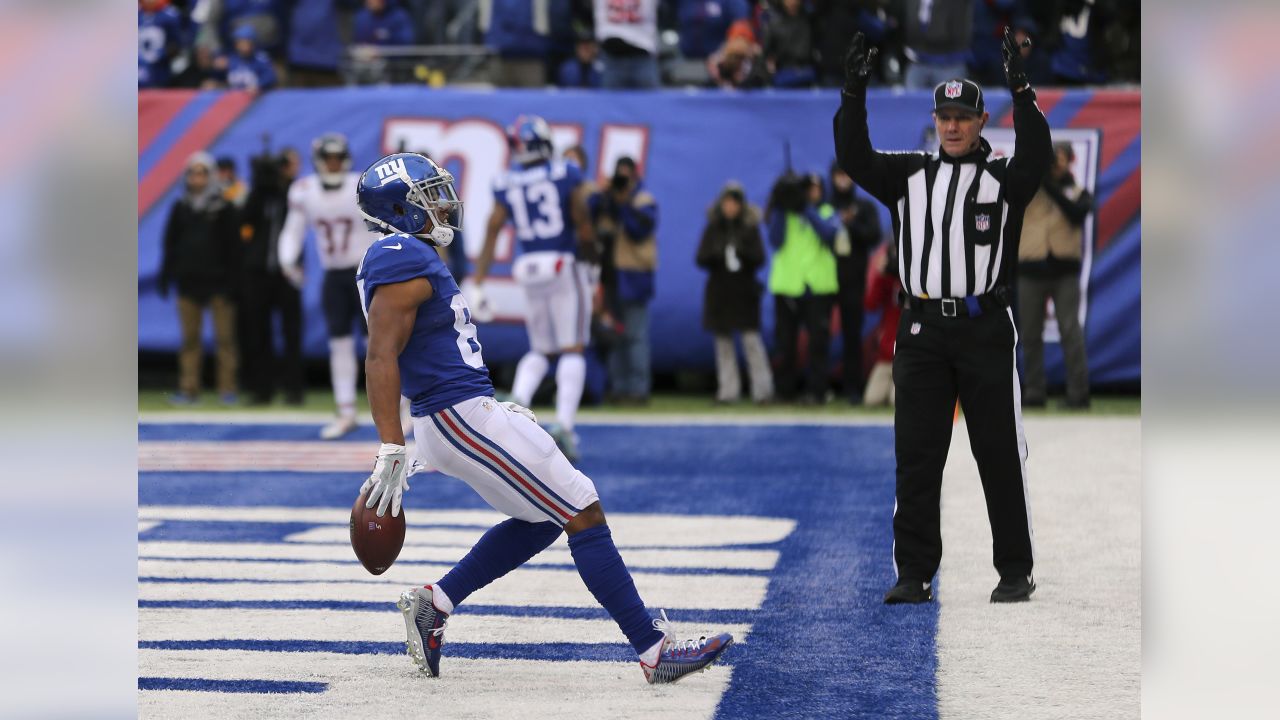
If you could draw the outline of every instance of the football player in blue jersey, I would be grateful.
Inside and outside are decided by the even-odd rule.
[[[587,373],[583,350],[589,341],[593,292],[590,268],[578,256],[594,246],[594,235],[589,220],[586,197],[589,190],[578,165],[554,159],[550,130],[545,120],[536,116],[521,116],[506,130],[516,168],[498,178],[494,185],[494,207],[487,224],[484,247],[475,267],[476,303],[482,320],[486,315],[483,284],[492,263],[499,231],[510,221],[514,226],[516,254],[511,273],[526,295],[525,321],[531,349],[518,361],[512,389],[513,401],[528,406],[556,356],[556,423],[549,430],[570,461],[577,460],[577,436],[573,431]]]
[[[368,248],[355,277],[369,326],[366,379],[373,417],[382,443],[372,473],[360,489],[379,516],[399,514],[406,483],[406,447],[398,410],[401,394],[411,399],[417,459],[467,482],[487,503],[510,518],[490,529],[454,568],[434,583],[404,591],[397,603],[406,623],[408,653],[422,672],[438,677],[446,618],[471,594],[527,562],[565,532],[573,560],[587,588],[614,619],[638,655],[647,682],[670,683],[714,663],[734,641],[728,633],[677,642],[665,617],[656,621],[644,605],[617,550],[592,481],[571,465],[526,407],[496,401],[469,307],[435,248],[448,246],[461,225],[462,209],[450,173],[418,153],[397,153],[378,160],[360,178],[357,192],[360,209],[370,230],[386,235]]]

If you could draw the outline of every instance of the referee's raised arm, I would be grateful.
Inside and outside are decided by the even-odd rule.
[[[1008,165],[1008,195],[1010,202],[1025,206],[1034,197],[1053,160],[1054,155],[1050,130],[1047,120],[1036,103],[1035,91],[1030,86],[1021,62],[1020,48],[1007,28],[1002,47],[1007,76],[1013,100],[1013,122],[1015,133],[1014,154]]]
[[[910,164],[903,153],[886,154],[875,151],[871,144],[867,120],[866,91],[872,66],[877,53],[875,48],[866,49],[864,34],[856,33],[845,58],[845,85],[841,95],[842,103],[833,120],[833,127],[837,161],[840,168],[868,193],[886,205],[891,205],[903,194]]]

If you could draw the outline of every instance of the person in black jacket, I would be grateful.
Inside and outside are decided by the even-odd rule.
[[[764,245],[761,235],[759,209],[747,204],[742,186],[731,181],[723,189],[708,214],[708,219],[696,255],[697,265],[709,273],[703,303],[703,327],[714,335],[718,385],[716,400],[720,403],[736,403],[742,390],[733,335],[740,332],[750,375],[752,400],[758,403],[770,402],[773,394],[772,375],[766,350],[760,334],[760,306],[763,289],[755,274],[765,263]]]
[[[996,158],[981,132],[989,118],[980,86],[970,80],[952,79],[939,84],[934,90],[934,122],[940,145],[938,152],[881,153],[872,149],[867,122],[866,89],[876,50],[866,51],[862,35],[855,36],[846,61],[846,83],[834,124],[837,160],[855,182],[891,210],[905,300],[897,335],[893,375],[896,389],[895,444],[897,467],[893,552],[898,579],[884,597],[885,604],[932,601],[932,581],[941,559],[940,502],[942,476],[950,444],[955,404],[959,399],[983,486],[992,530],[994,563],[1001,580],[990,596],[993,603],[1028,600],[1033,591],[1033,540],[1025,468],[1027,449],[1022,423],[1015,355],[1017,332],[1009,306],[1024,209],[1040,187],[1053,153],[1048,125],[1025,75],[1019,45],[1006,30],[1002,52],[1013,105],[1014,155]]]
[[[278,154],[266,152],[253,160],[252,186],[242,209],[240,235],[242,243],[242,288],[240,344],[244,385],[253,404],[269,404],[275,392],[277,375],[273,319],[276,312],[280,314],[283,337],[283,355],[280,359],[279,376],[286,404],[299,405],[303,402],[303,369],[301,349],[302,325],[301,292],[281,273],[277,251],[277,241],[287,213],[287,193],[289,185],[298,174],[300,159],[296,150],[287,148]]]
[[[842,341],[843,390],[850,404],[861,405],[865,376],[863,365],[863,335],[864,299],[868,269],[868,255],[881,242],[881,226],[879,212],[874,202],[857,194],[856,184],[834,161],[830,170],[831,202],[841,220],[844,232],[837,235],[833,247],[836,260],[838,286],[837,305],[839,309]]]
[[[217,350],[217,386],[223,404],[237,403],[237,355],[234,305],[238,259],[236,211],[220,194],[220,189],[212,180],[215,163],[208,153],[198,152],[189,159],[185,171],[185,193],[170,209],[164,235],[162,261],[158,288],[162,297],[167,297],[171,287],[176,286],[178,311],[181,330],[181,347],[179,353],[179,393],[171,397],[171,403],[183,405],[196,402],[200,387],[203,315],[206,309],[212,310]]]

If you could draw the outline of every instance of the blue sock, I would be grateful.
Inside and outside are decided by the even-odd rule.
[[[437,583],[456,607],[476,591],[519,567],[553,543],[563,531],[561,527],[551,522],[532,523],[515,519],[509,519],[488,530],[459,563]]]
[[[663,639],[663,634],[653,627],[652,619],[638,593],[631,576],[617,550],[607,524],[587,529],[569,537],[568,542],[574,562],[584,582],[595,598],[609,613],[629,640],[638,656]]]

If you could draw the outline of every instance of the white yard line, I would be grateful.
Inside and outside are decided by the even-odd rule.
[[[192,542],[139,542],[138,556],[150,558],[204,558],[355,562],[350,543],[345,540],[332,543],[214,543]],[[776,550],[657,549],[629,549],[624,559],[629,568],[734,569],[766,571],[774,568],[780,556]],[[452,564],[461,559],[472,547],[468,545],[405,545],[397,559],[398,564],[408,561]],[[528,565],[574,565],[566,543],[559,542],[529,560]]]
[[[329,653],[276,653],[241,651],[191,651],[139,650],[139,675],[145,677],[188,677],[237,680],[249,678],[306,681],[330,683],[325,694],[273,694],[142,691],[137,698],[140,718],[228,718],[232,719],[364,717],[372,712],[393,717],[436,717],[454,720],[487,720],[501,718],[599,717],[614,720],[648,720],[665,717],[699,719],[711,717],[732,676],[729,667],[718,666],[670,686],[648,686],[636,662],[551,662],[527,660],[474,660],[445,658],[440,679],[423,677],[404,655],[349,655]]]
[[[139,610],[139,641],[181,641],[222,639],[264,641],[283,641],[404,642],[405,628],[401,614],[389,601],[384,612],[321,610],[144,608]],[[549,643],[626,643],[625,637],[611,619],[571,619],[501,615],[469,615],[463,610],[450,617],[446,639],[453,642],[534,644]],[[723,624],[702,629],[688,624],[682,627],[695,635],[712,631],[732,633],[736,639],[745,639],[750,629],[747,624]]]
[[[395,565],[376,579],[358,566],[311,564],[247,563],[222,563],[140,560],[139,576],[170,578],[173,582],[139,582],[138,599],[153,600],[314,600],[392,602],[404,588],[435,581],[451,568],[447,565],[418,566]],[[726,609],[758,609],[763,602],[768,582],[766,577],[741,575],[658,573],[638,571],[631,574],[638,590],[649,606],[657,608]],[[576,570],[523,567],[476,592],[467,602],[487,605],[595,607],[599,604],[586,588]],[[233,581],[237,579],[254,580],[277,579],[322,581],[270,583]],[[222,578],[224,582],[179,581],[185,578]]]
[[[992,566],[990,532],[980,483],[963,422],[955,430],[943,485],[942,530],[945,550],[939,578],[938,684],[939,714],[942,720],[1017,718],[1135,718],[1139,715],[1141,656],[1141,434],[1139,419],[1033,419],[1025,423],[1030,454],[1027,467],[1037,554],[1035,573],[1038,588],[1029,604],[991,605],[987,597],[999,578]]]

